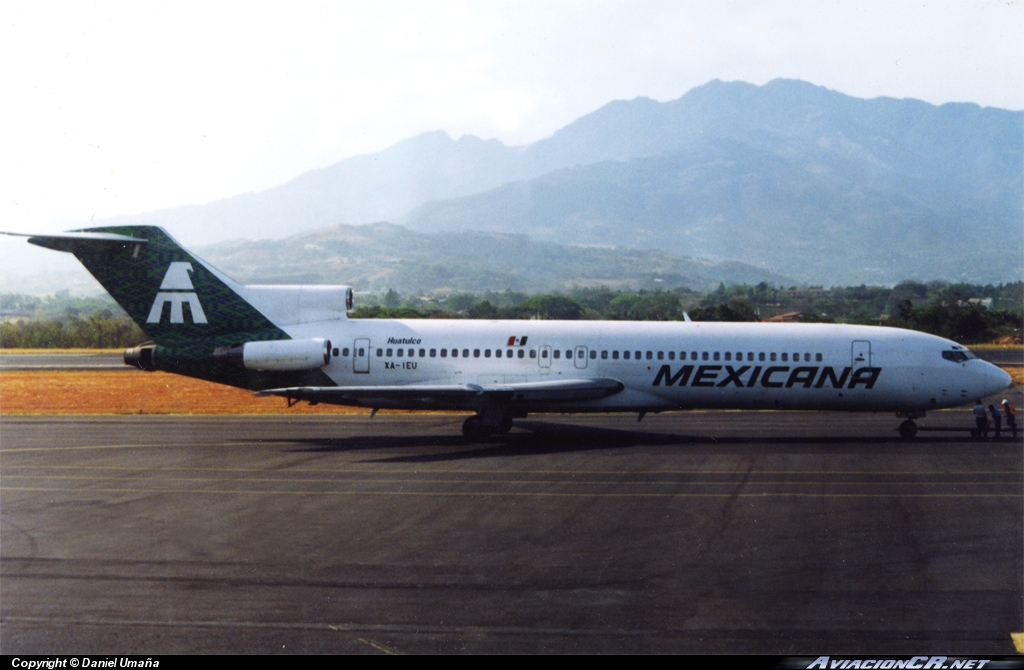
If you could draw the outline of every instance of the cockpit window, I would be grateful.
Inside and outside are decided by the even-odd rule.
[[[947,350],[942,352],[942,358],[955,362],[960,362],[977,358],[977,356],[972,352],[968,350]]]

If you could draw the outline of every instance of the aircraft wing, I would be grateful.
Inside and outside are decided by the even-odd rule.
[[[293,401],[298,400],[370,407],[450,405],[470,406],[482,404],[514,404],[540,401],[549,402],[574,402],[600,399],[620,392],[626,387],[617,379],[577,379],[501,384],[459,384],[374,386],[296,387],[268,389],[255,392],[256,396],[281,396]]]

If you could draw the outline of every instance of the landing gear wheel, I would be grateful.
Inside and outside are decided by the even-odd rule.
[[[918,428],[915,422],[911,420],[906,420],[901,423],[898,430],[901,436],[906,439],[911,439],[917,435]]]
[[[484,439],[489,436],[489,432],[478,415],[467,418],[463,425],[462,430],[464,437],[471,440],[479,440]]]

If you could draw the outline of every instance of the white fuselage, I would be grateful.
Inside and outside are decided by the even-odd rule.
[[[323,371],[340,387],[464,384],[494,385],[577,379],[616,379],[626,387],[622,392],[600,399],[565,404],[549,403],[530,411],[653,411],[682,408],[884,410],[904,411],[936,409],[961,405],[1005,388],[1011,380],[1003,370],[971,356],[965,360],[944,359],[943,352],[967,350],[954,342],[914,331],[880,327],[824,324],[677,322],[400,320],[355,319],[292,325],[284,328],[294,338],[329,338],[336,353]],[[400,402],[379,405],[401,407]]]

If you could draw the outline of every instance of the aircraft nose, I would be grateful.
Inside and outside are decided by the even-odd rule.
[[[986,383],[987,389],[984,395],[993,394],[1012,386],[1012,378],[1008,373],[996,366],[989,364],[986,376]]]

